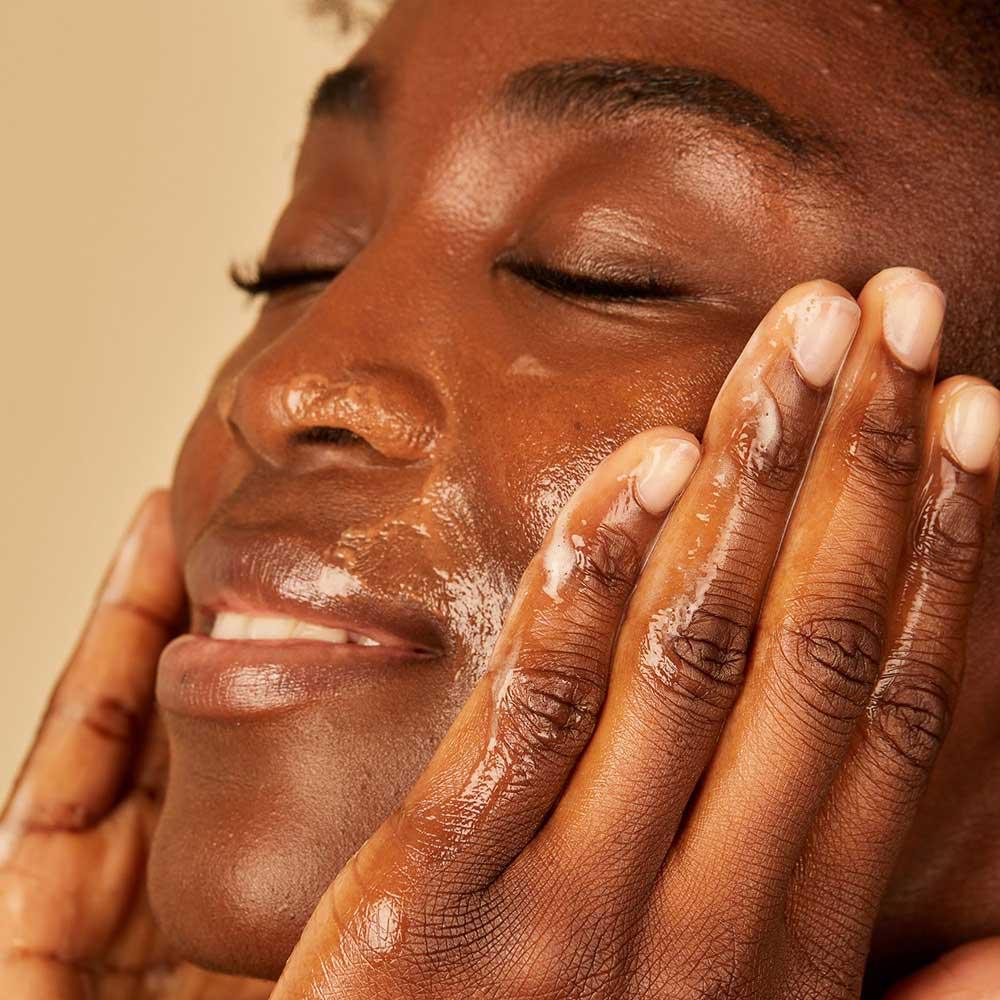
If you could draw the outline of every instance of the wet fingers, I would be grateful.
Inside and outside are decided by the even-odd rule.
[[[548,827],[525,864],[567,875],[574,868],[604,871],[601,893],[627,886],[639,892],[657,876],[683,813],[740,690],[750,642],[771,569],[837,375],[856,332],[861,309],[847,292],[830,282],[810,282],[785,294],[760,324],[719,395],[705,433],[703,462],[651,553],[619,635],[608,698],[599,727]]]
[[[140,509],[109,570],[91,618],[52,697],[34,744],[3,814],[2,829],[5,843],[23,831],[82,830],[99,821],[115,802],[130,773],[152,705],[155,670],[161,650],[177,626],[184,606],[183,585],[174,552],[166,492],[151,493]]]
[[[820,926],[826,912],[848,913],[845,926],[870,927],[897,854],[915,814],[948,727],[961,680],[969,615],[990,523],[1000,461],[1000,391],[978,380],[959,376],[938,386],[933,401],[915,514],[901,562],[900,581],[886,643],[887,655],[849,754],[818,819],[794,886],[796,920],[805,928]]]

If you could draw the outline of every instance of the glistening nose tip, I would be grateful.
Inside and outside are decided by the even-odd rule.
[[[235,378],[228,420],[247,448],[274,468],[313,469],[341,463],[348,457],[377,463],[382,459],[392,462],[414,463],[430,458],[443,424],[442,407],[432,387],[414,373],[387,368],[371,367],[330,376],[318,371],[291,371],[286,368],[289,359],[266,352]]]
[[[291,424],[299,428],[342,428],[362,439],[386,458],[398,461],[418,461],[430,455],[437,435],[437,422],[430,418],[427,408],[406,397],[406,392],[400,387],[370,379],[355,378],[332,381],[321,375],[310,374],[296,377],[283,392],[282,406]]]

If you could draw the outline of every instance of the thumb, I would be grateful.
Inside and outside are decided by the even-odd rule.
[[[998,1000],[1000,996],[1000,936],[969,943],[947,953],[931,965],[905,980],[890,991],[884,1000]]]

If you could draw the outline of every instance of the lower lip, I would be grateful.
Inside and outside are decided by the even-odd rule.
[[[258,641],[220,640],[198,635],[184,635],[172,641],[162,652],[157,677],[157,701],[164,710],[184,716],[212,719],[237,719],[282,711],[320,701],[327,701],[357,685],[369,686],[374,679],[384,680],[386,670],[404,668],[409,664],[428,660],[428,654],[400,647],[325,643],[313,641]]]

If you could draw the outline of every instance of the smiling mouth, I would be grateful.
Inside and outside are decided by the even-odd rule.
[[[167,712],[193,718],[236,721],[345,697],[369,698],[373,689],[413,675],[414,670],[436,670],[446,645],[441,623],[428,612],[352,577],[337,574],[324,559],[321,541],[246,527],[218,529],[202,537],[193,547],[186,562],[186,583],[191,606],[190,632],[173,640],[161,654],[156,684],[158,704]]]
[[[161,653],[155,693],[161,708],[176,715],[219,721],[236,721],[283,712],[311,704],[349,697],[366,698],[373,683],[380,685],[411,673],[415,669],[433,667],[438,655],[405,643],[387,644],[353,630],[318,625],[286,616],[225,612],[218,615],[209,634],[189,633],[174,639]]]

